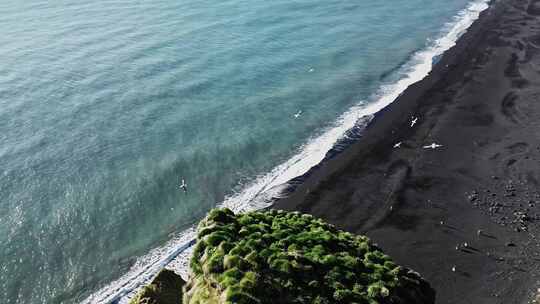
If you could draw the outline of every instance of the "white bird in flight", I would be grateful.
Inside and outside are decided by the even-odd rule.
[[[393,148],[400,148],[402,144],[402,142],[397,142],[399,143],[394,144]]]
[[[413,117],[413,119],[412,119],[410,127],[412,128],[417,122],[418,121],[418,117]]]
[[[310,68],[309,71],[310,73],[314,71],[314,68]]]
[[[187,184],[186,184],[184,179],[182,179],[181,184],[179,187],[181,189],[186,193],[187,193]]]
[[[430,145],[423,146],[424,149],[436,149],[444,146],[436,143],[433,143]]]
[[[302,112],[301,110],[299,111],[295,114],[294,113],[294,118],[297,119],[301,116]]]

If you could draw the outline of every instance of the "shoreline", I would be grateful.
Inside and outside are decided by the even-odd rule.
[[[534,84],[540,84],[540,35],[534,35],[540,16],[540,1],[492,0],[489,6],[450,50],[446,51],[426,78],[410,86],[392,103],[376,114],[360,140],[334,158],[312,169],[288,197],[278,200],[272,208],[305,212],[321,218],[347,231],[366,234],[401,264],[419,271],[437,291],[437,303],[527,303],[538,287],[540,268],[540,242],[536,239],[540,218],[540,173],[536,170],[540,156],[540,135],[537,131],[540,114],[540,104],[534,104],[540,93]],[[443,144],[439,149],[422,149],[432,143]],[[411,128],[411,117],[418,117],[418,124]],[[393,148],[400,141],[401,148]]]
[[[347,138],[341,138],[331,145],[320,161],[310,168],[298,169],[306,172],[293,178],[283,179],[282,175],[273,178],[279,181],[277,185],[270,187],[274,179],[268,184],[264,184],[250,200],[248,205],[234,203],[240,200],[236,195],[228,198],[216,207],[227,207],[243,211],[255,209],[275,208],[271,206],[282,200],[281,196],[293,193],[295,188],[304,184],[312,174],[346,152],[355,147],[358,141],[364,140],[364,130],[373,123],[381,113],[385,112],[387,108],[397,100],[390,96],[402,96],[404,88],[388,95],[381,95],[378,99],[388,99],[382,102],[383,106],[379,105],[380,101],[373,105],[367,106],[377,108],[371,113],[365,114],[344,131],[343,135],[351,135]],[[84,300],[83,303],[89,303],[94,300],[100,303],[108,303],[112,298],[114,303],[125,303],[141,287],[147,284],[160,269],[165,268],[172,269],[177,272],[185,275],[185,271],[177,269],[185,264],[185,260],[190,251],[189,243],[194,241],[187,239],[185,234],[193,229],[188,229],[162,247],[151,250],[150,263],[141,269],[132,269],[127,273],[113,282],[104,286]],[[418,52],[425,55],[437,48],[444,48],[441,54],[436,54],[432,58],[440,62],[440,58],[450,50],[440,45],[433,45],[428,48]],[[472,17],[456,15],[466,19],[460,20],[450,28],[448,33],[437,39],[449,39],[452,31],[459,31],[453,34],[461,34],[459,27],[461,22],[468,22],[466,18]],[[461,12],[472,11],[472,5],[481,5],[487,1],[471,1],[468,8]],[[464,29],[466,33],[477,20],[474,16],[471,24],[467,25]],[[152,255],[155,250],[159,254],[167,252],[162,259]],[[303,151],[299,155],[295,155],[292,160],[300,157],[308,151]],[[415,80],[405,87],[416,85],[419,81]],[[176,244],[176,239],[186,240],[180,244]],[[343,125],[335,125],[335,129],[343,129]],[[358,106],[351,109],[349,114],[357,113],[353,109]],[[101,298],[101,294],[106,294],[105,299]],[[398,82],[391,85],[399,87]],[[372,111],[362,109],[361,112],[367,112]],[[399,81],[406,81],[410,79],[402,79]],[[344,119],[345,113],[339,120]],[[244,191],[248,192],[249,185]],[[417,65],[427,64],[422,62]],[[407,78],[412,76],[407,73]],[[456,42],[460,42],[461,36]],[[369,121],[370,116],[374,119]],[[294,161],[292,166],[297,165]],[[417,67],[413,65],[408,68]],[[308,145],[314,143],[309,141]],[[178,248],[188,248],[180,250]],[[262,201],[259,196],[263,197]]]

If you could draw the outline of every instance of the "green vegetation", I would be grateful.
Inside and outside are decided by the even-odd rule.
[[[199,224],[197,242],[191,262],[192,275],[184,288],[184,304],[239,303],[306,303],[321,304],[328,303],[389,304],[408,303],[413,304],[434,303],[434,292],[418,274],[396,265],[392,260],[366,238],[338,230],[333,226],[311,216],[275,210],[236,215],[228,209],[215,209]]]
[[[137,295],[137,296],[130,301],[130,304],[182,304],[182,289],[185,283],[180,276],[171,271],[164,268],[157,276],[150,285],[145,286]]]

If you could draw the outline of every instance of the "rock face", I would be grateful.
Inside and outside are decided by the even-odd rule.
[[[185,283],[180,276],[169,270],[164,269],[155,278],[150,285],[144,287],[135,298],[130,301],[130,304],[182,304],[182,290]]]
[[[217,209],[210,212],[208,216],[199,224],[197,242],[190,265],[192,273],[184,289],[183,304],[237,303],[259,303],[263,304],[300,303],[430,304],[434,303],[435,294],[429,285],[417,273],[399,266],[366,238],[338,230],[333,226],[311,216],[273,210],[236,215],[228,209]],[[166,302],[143,302],[148,303],[170,303]]]

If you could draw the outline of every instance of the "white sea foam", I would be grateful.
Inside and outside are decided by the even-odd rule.
[[[244,212],[268,207],[272,198],[280,195],[285,187],[287,182],[294,178],[302,175],[323,160],[326,154],[334,145],[337,141],[345,135],[346,131],[354,127],[359,118],[371,116],[391,103],[410,85],[423,79],[431,71],[433,59],[438,57],[454,45],[458,39],[471,25],[488,6],[489,0],[478,0],[473,2],[456,16],[454,21],[446,25],[445,30],[439,39],[435,40],[425,49],[415,54],[411,60],[398,72],[401,76],[400,80],[392,84],[382,86],[378,92],[369,101],[361,101],[346,112],[329,128],[321,134],[308,141],[295,156],[275,168],[270,172],[257,178],[240,192],[227,198],[220,206],[230,208],[236,212]],[[191,228],[179,234],[161,247],[155,249],[138,260],[128,273],[90,296],[82,303],[127,303],[139,288],[148,283],[159,270],[165,267],[172,269],[187,279],[188,262],[195,233],[195,229]]]

